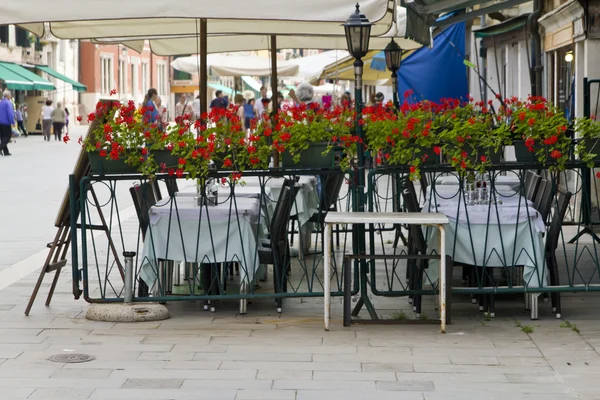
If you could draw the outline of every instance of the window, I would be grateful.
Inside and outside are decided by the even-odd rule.
[[[124,94],[126,90],[126,82],[127,84],[126,75],[126,64],[127,66],[126,60],[120,58],[119,63],[119,72],[118,70],[119,78],[118,76],[119,82],[118,81],[119,86],[118,88],[119,94]]]
[[[141,68],[141,74],[142,94],[146,94],[149,88],[149,81],[148,66],[148,62],[143,62]]]
[[[131,92],[132,96],[137,96],[138,88],[138,72],[137,63],[132,63],[131,66],[131,72],[130,76],[131,82]]]
[[[159,94],[166,94],[167,92],[167,82],[166,65],[164,64],[157,64],[157,90]]]
[[[114,85],[114,80],[113,61],[112,57],[108,56],[101,56],[101,67],[100,71],[101,77],[101,90],[103,94],[107,94],[113,89]]]

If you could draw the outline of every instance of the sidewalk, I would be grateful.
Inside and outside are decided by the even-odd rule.
[[[540,321],[530,321],[527,312],[517,307],[522,298],[497,302],[497,318],[487,322],[465,296],[455,298],[453,320],[446,335],[440,334],[437,324],[359,325],[343,329],[341,321],[341,299],[334,299],[332,332],[324,332],[322,320],[323,303],[321,298],[284,300],[284,314],[277,316],[272,300],[253,301],[244,317],[237,314],[237,301],[219,302],[216,314],[204,312],[200,303],[183,302],[167,304],[173,317],[168,321],[136,324],[120,324],[86,321],[87,303],[72,300],[69,265],[64,269],[50,308],[43,305],[51,279],[49,274],[29,317],[22,315],[46,254],[45,244],[54,236],[53,222],[80,146],[44,141],[40,136],[20,139],[10,148],[14,156],[0,160],[4,173],[0,182],[0,346],[0,399],[94,399],[98,400],[237,399],[325,399],[329,400],[382,399],[406,400],[521,399],[535,400],[598,399],[597,378],[600,374],[600,295],[590,294],[563,295],[563,321],[552,317],[548,303],[540,302]],[[57,363],[46,360],[50,356],[78,353],[94,356],[95,360],[84,363]],[[382,312],[390,314],[406,308],[404,299],[386,299]],[[429,302],[426,309],[433,319],[433,309]],[[119,206],[129,207],[124,200]]]

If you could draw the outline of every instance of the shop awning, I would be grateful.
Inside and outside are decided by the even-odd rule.
[[[32,85],[24,89],[16,89],[19,90],[38,90],[49,91],[56,90],[55,86],[50,82],[36,74],[19,65],[12,63],[4,62],[0,62],[0,66],[4,70],[8,70],[20,77],[21,80],[28,82]]]
[[[0,63],[0,81],[3,82],[6,87],[11,90],[33,90],[34,86],[32,82],[26,79],[9,69],[4,67],[4,63]]]
[[[472,30],[476,38],[482,38],[489,37],[506,33],[522,29],[526,26],[527,20],[529,16],[529,13],[510,19],[505,21],[501,23],[476,30]]]
[[[208,86],[216,90],[220,90],[226,94],[228,95],[232,95],[234,91],[230,88],[218,83],[208,82],[207,85]]]
[[[47,66],[36,65],[36,68],[56,78],[72,85],[73,89],[78,92],[84,92],[88,89],[86,86],[70,78],[69,78],[62,74]]]

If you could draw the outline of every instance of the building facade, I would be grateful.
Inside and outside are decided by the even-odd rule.
[[[15,103],[26,106],[28,118],[26,125],[29,132],[35,132],[41,107],[46,100],[51,99],[54,103],[61,101],[73,116],[79,115],[79,92],[81,88],[71,84],[67,80],[77,81],[79,74],[79,42],[72,40],[61,40],[48,35],[42,38],[38,38],[25,30],[13,25],[0,26],[0,61],[16,68],[18,72],[22,72],[25,79],[31,78],[33,73],[49,83],[55,88],[48,90],[40,90],[36,88],[32,90],[18,89],[13,89],[0,79],[0,87],[12,89]]]
[[[117,98],[122,101],[134,100],[137,104],[141,104],[145,95],[150,88],[156,88],[163,104],[168,107],[170,99],[169,65],[167,57],[154,56],[146,44],[142,53],[140,53],[121,45],[107,44],[97,44],[84,40],[80,44],[81,64],[81,83],[87,86],[87,91],[81,94],[81,102],[86,114],[94,110],[98,100],[108,98]],[[117,90],[116,96],[109,96],[112,90]]]

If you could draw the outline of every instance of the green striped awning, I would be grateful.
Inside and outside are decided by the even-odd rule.
[[[3,82],[6,88],[13,90],[33,90],[34,86],[32,82],[28,80],[17,74],[10,69],[4,67],[4,63],[0,63],[0,81]]]
[[[476,38],[482,38],[489,37],[506,33],[522,29],[526,26],[527,20],[529,14],[524,14],[505,21],[501,23],[476,30],[472,30]]]
[[[69,78],[62,74],[47,66],[36,65],[36,68],[56,78],[72,85],[73,89],[78,92],[83,92],[87,91],[87,87],[84,85],[70,78]]]
[[[38,90],[49,91],[56,90],[55,86],[50,82],[38,75],[17,64],[5,62],[0,62],[0,66],[4,70],[8,70],[20,77],[21,80],[29,82],[33,86],[26,89],[19,89],[22,90]]]
[[[228,95],[232,95],[233,94],[233,90],[230,88],[218,83],[208,82],[207,81],[207,86],[208,86],[216,90],[220,90],[224,93]]]

